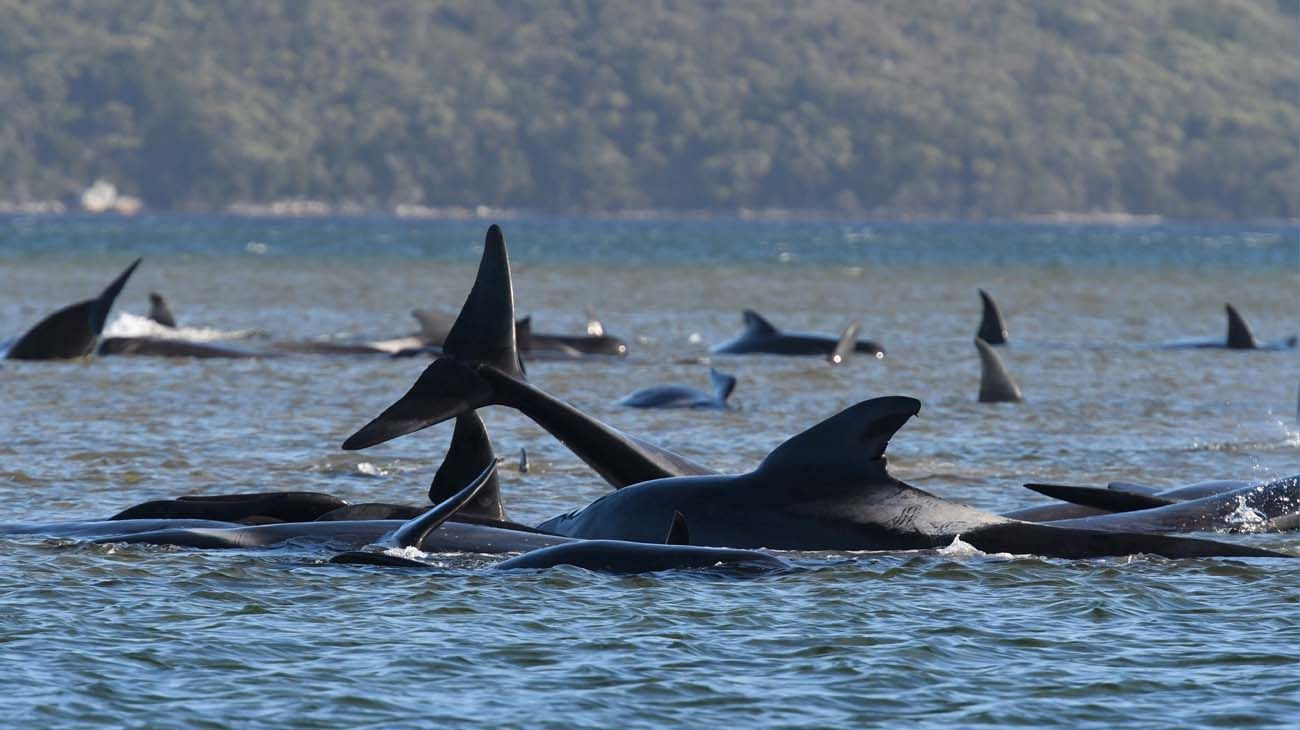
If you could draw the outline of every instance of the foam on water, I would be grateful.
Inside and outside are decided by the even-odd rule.
[[[173,328],[164,326],[148,318],[124,312],[120,314],[106,326],[103,333],[104,337],[143,337],[200,342],[208,342],[250,338],[260,336],[259,331],[250,329],[234,330],[224,330],[213,328],[181,326]]]

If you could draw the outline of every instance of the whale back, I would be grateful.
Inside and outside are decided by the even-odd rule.
[[[431,503],[437,504],[451,498],[486,469],[497,461],[485,426],[475,411],[470,411],[457,417],[450,447],[431,484],[428,494]],[[461,516],[503,521],[508,521],[501,499],[499,479],[494,470],[487,481],[460,510]]]
[[[752,309],[745,309],[742,314],[743,323],[746,335],[767,337],[777,335],[780,331],[762,316]]]
[[[1023,397],[1019,387],[1006,369],[1001,359],[988,343],[977,337],[974,341],[981,363],[981,378],[978,399],[980,403],[1009,402],[1023,402]]]
[[[1226,345],[1228,349],[1256,349],[1258,345],[1252,330],[1233,305],[1225,304],[1228,325]]]
[[[982,316],[978,331],[976,336],[991,345],[1002,345],[1007,343],[1007,331],[1001,314],[997,305],[990,295],[981,288],[978,292],[982,303]]]
[[[94,350],[114,302],[141,260],[136,258],[98,297],[67,306],[46,317],[30,329],[12,345],[6,356],[11,359],[34,360],[79,358],[90,355]]]

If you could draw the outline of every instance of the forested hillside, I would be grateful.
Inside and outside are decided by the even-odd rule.
[[[803,0],[796,2],[568,2],[247,0],[0,0],[0,200],[67,197],[101,176],[154,209],[218,210],[231,202],[303,197],[383,209],[399,203],[503,206],[555,210],[795,208],[945,217],[1017,216],[1062,211],[1123,211],[1189,218],[1297,217],[1300,69],[1295,0],[1084,0],[1028,2]]]

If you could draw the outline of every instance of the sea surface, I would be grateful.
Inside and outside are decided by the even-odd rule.
[[[323,565],[319,547],[210,552],[0,537],[0,725],[15,727],[586,727],[849,726],[1294,727],[1300,715],[1300,561],[1132,558],[1070,561],[967,551],[787,555],[798,569],[756,577],[697,570],[620,577],[572,569],[498,574],[484,569],[499,557],[444,555],[433,572]],[[1263,479],[1300,473],[1300,353],[1157,349],[1161,341],[1224,335],[1224,302],[1234,303],[1265,341],[1300,332],[1300,241],[1295,227],[1170,225],[1130,228],[857,222],[639,221],[524,218],[505,221],[519,308],[541,331],[582,332],[585,304],[631,346],[627,360],[531,363],[530,380],[596,417],[723,471],[748,471],[780,442],[859,400],[897,393],[925,403],[889,446],[890,472],[910,484],[984,509],[1007,510],[1042,502],[1022,482],[1177,484],[1214,478]],[[0,523],[96,519],[143,500],[195,493],[310,489],[362,501],[421,501],[452,434],[449,423],[358,453],[338,449],[344,439],[406,391],[427,361],[308,356],[237,362],[110,357],[83,362],[0,364]],[[51,310],[96,293],[137,255],[145,258],[110,317],[110,331],[137,326],[151,290],[165,294],[181,324],[200,330],[260,330],[277,339],[365,340],[411,333],[413,307],[458,309],[470,285],[488,221],[290,220],[163,216],[134,218],[0,217],[0,339],[17,335]],[[670,382],[706,387],[708,346],[737,334],[745,307],[790,330],[837,332],[854,320],[889,353],[832,369],[816,358],[713,356],[710,364],[739,378],[730,412],[643,412],[614,405],[632,389]],[[530,523],[582,506],[608,488],[549,434],[515,412],[486,408],[510,517]],[[977,404],[979,287],[1001,303],[1012,340],[1002,357],[1025,391],[1024,404]],[[1209,535],[1300,555],[1300,536]],[[513,466],[521,447],[531,456],[527,474]]]

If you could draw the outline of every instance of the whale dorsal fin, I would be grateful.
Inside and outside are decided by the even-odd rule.
[[[157,292],[149,293],[150,307],[148,318],[158,324],[170,328],[176,328],[177,324],[173,314],[170,309],[165,299]]]
[[[457,417],[450,447],[431,484],[428,495],[431,502],[437,504],[454,496],[459,489],[490,465],[497,463],[485,425],[474,410]],[[460,509],[460,513],[469,516],[501,521],[508,520],[502,504],[498,477],[494,472],[474,498]]]
[[[30,329],[11,346],[6,357],[13,359],[39,360],[44,359],[65,359],[83,357],[92,353],[105,324],[110,310],[125,284],[142,260],[138,258],[123,271],[98,297],[73,304],[63,308],[46,317]]]
[[[516,342],[513,289],[507,251],[504,236],[499,226],[493,224],[487,231],[483,252],[474,284],[456,320],[449,331],[443,344],[443,353],[460,360],[471,360],[490,364],[507,373],[523,378]]]
[[[1164,506],[1175,504],[1177,500],[1097,487],[1027,483],[1025,487],[1040,494],[1073,504],[1107,510],[1113,512],[1125,512]]]
[[[419,335],[427,344],[441,346],[454,323],[455,316],[443,311],[429,309],[415,309],[411,311],[411,315],[418,322],[420,329]]]
[[[997,305],[990,295],[983,289],[979,289],[978,292],[982,302],[982,316],[977,336],[991,345],[1002,345],[1006,343],[1007,333],[1003,318]]]
[[[744,325],[747,331],[753,334],[770,335],[774,335],[780,331],[767,320],[755,311],[750,309],[745,309],[742,314]]]
[[[802,480],[816,475],[857,477],[869,473],[886,476],[884,454],[890,439],[908,420],[920,411],[921,402],[913,398],[900,396],[888,396],[861,402],[788,439],[769,454],[757,468],[756,473],[784,475]]]
[[[382,540],[380,544],[402,548],[419,546],[427,535],[457,513],[465,505],[495,476],[497,465],[494,459],[473,481],[447,499],[407,522]]]
[[[842,364],[848,360],[855,351],[856,345],[856,338],[860,327],[859,323],[855,322],[847,327],[841,335],[834,349],[828,356],[828,362],[832,365],[837,365]]]
[[[532,345],[531,314],[517,319],[515,328],[516,332],[516,342],[517,346],[520,351],[528,351],[532,349]]]
[[[679,511],[674,511],[673,518],[667,535],[665,539],[665,544],[672,545],[691,545],[688,527],[684,515]]]
[[[1255,349],[1258,345],[1251,329],[1232,304],[1225,304],[1228,323],[1226,346],[1230,349]]]
[[[592,306],[589,304],[584,306],[584,312],[587,320],[586,325],[586,331],[589,336],[597,337],[604,336],[605,332],[602,322],[598,319]]]
[[[974,341],[981,360],[981,378],[978,401],[983,403],[1000,402],[1022,402],[1023,397],[1019,387],[1011,377],[996,352],[985,342],[977,337]]]
[[[710,379],[715,391],[715,396],[720,403],[725,405],[728,399],[733,391],[736,384],[736,377],[720,372],[710,367]]]

